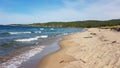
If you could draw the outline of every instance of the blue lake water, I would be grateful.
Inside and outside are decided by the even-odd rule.
[[[6,55],[11,54],[11,53],[16,51],[16,49],[27,47],[35,45],[37,43],[49,38],[54,37],[60,35],[65,35],[71,33],[79,32],[83,30],[82,28],[52,28],[42,27],[38,27],[22,26],[6,26],[0,25],[0,57],[4,57]]]

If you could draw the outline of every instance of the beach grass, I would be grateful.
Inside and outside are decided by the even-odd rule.
[[[115,25],[117,26],[108,26],[102,27],[100,28],[107,29],[112,29],[116,28],[116,29],[120,28],[120,25]]]

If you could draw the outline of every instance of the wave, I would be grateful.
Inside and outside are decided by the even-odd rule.
[[[36,31],[33,33],[43,33],[40,31]]]
[[[40,28],[40,30],[44,30],[44,28]]]
[[[34,46],[31,50],[24,52],[24,53],[12,58],[13,59],[8,60],[8,61],[1,64],[0,63],[0,68],[16,68],[20,67],[21,64],[29,59],[33,56],[41,52],[45,47],[46,46]]]
[[[33,32],[7,32],[10,34],[31,34]]]
[[[42,38],[48,38],[48,35],[41,35],[43,36],[39,36]]]
[[[48,38],[48,35],[44,35],[40,36],[37,36],[32,38],[20,39],[15,40],[15,41],[20,42],[27,42],[37,40],[40,38]]]
[[[70,33],[63,33],[63,35],[68,35]]]
[[[54,30],[54,28],[49,29],[52,30]]]

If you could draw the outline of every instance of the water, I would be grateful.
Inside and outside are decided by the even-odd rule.
[[[25,60],[26,60],[29,58],[27,58],[25,59],[25,56],[27,55],[27,57],[29,56],[30,57],[39,52],[45,47],[43,46],[35,46],[37,43],[47,39],[61,35],[66,35],[68,34],[82,31],[84,29],[78,28],[52,28],[42,27],[38,27],[22,26],[4,26],[0,25],[0,58],[4,58],[5,56],[9,57],[8,56],[20,49],[24,49],[20,51],[25,51],[24,47],[25,48],[28,47],[32,48],[30,47],[34,48],[34,49],[25,53],[21,55],[21,57],[15,57],[18,58],[16,61],[22,58],[24,58]],[[32,50],[33,52],[31,55]],[[30,51],[30,55],[29,53]],[[13,60],[15,60],[14,58]],[[38,49],[35,49],[36,48]],[[21,62],[22,64],[22,61]]]

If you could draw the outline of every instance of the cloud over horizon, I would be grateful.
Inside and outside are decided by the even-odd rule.
[[[11,2],[14,1],[15,0],[5,0],[3,4],[1,5],[0,6],[0,24],[22,24],[35,23],[39,22],[44,23],[42,22],[59,21],[72,21],[89,20],[102,20],[115,19],[119,19],[120,17],[120,8],[119,10],[120,4],[120,0],[60,0],[62,1],[54,0],[45,0],[47,1],[45,2],[41,0],[38,4],[35,3],[36,4],[32,6],[28,6],[34,3],[32,3],[26,5],[20,6],[24,3],[18,2]],[[7,4],[12,4],[12,6],[6,7]],[[51,2],[46,2],[48,1],[50,1]],[[20,8],[17,8],[18,6]],[[39,0],[35,0],[37,1]],[[11,1],[9,2],[7,1]],[[15,7],[16,5],[17,7]],[[17,3],[19,4],[16,4]]]

